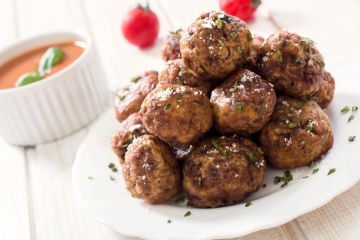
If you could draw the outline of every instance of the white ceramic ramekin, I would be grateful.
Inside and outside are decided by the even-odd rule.
[[[63,137],[85,126],[93,120],[99,115],[109,102],[109,92],[106,80],[102,70],[100,62],[92,41],[86,34],[80,32],[68,31],[62,32],[50,33],[29,38],[18,42],[0,52],[0,65],[17,56],[32,49],[47,45],[71,41],[83,41],[86,45],[85,49],[81,56],[68,66],[61,71],[38,82],[17,88],[7,89],[0,89],[0,136],[13,145],[30,146],[55,140]]]

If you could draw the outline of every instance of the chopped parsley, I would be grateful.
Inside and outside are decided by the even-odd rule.
[[[345,107],[341,109],[341,113],[344,114],[348,113],[350,110],[349,106],[345,106]]]
[[[354,142],[356,138],[356,136],[349,136],[348,139],[349,142]]]
[[[187,211],[184,215],[184,217],[188,217],[191,216],[192,212],[191,214],[191,211]]]
[[[318,173],[319,169],[320,168],[315,168],[312,170],[312,174],[314,174]]]
[[[348,122],[350,122],[354,119],[354,115],[352,115],[348,118]]]
[[[325,67],[325,63],[322,59],[320,62],[319,60],[319,64],[323,69]]]
[[[170,103],[166,103],[164,106],[164,110],[169,110],[171,108],[171,104]]]
[[[237,110],[238,112],[243,110],[245,108],[245,104],[242,102],[237,102],[235,105],[236,112]]]
[[[131,82],[136,83],[141,79],[141,76],[140,75],[133,77],[131,80]]]
[[[310,120],[309,120],[305,128],[306,131],[312,132],[313,131],[313,127],[314,121]]]
[[[261,149],[263,148],[257,147],[257,152],[261,155],[265,154],[263,153],[265,152]]]
[[[183,30],[180,28],[174,31],[170,31],[171,34],[178,34]]]
[[[241,48],[239,45],[236,49],[239,54],[242,54],[243,52],[242,48]]]
[[[125,95],[118,95],[118,99],[121,101],[123,101],[125,99]]]
[[[215,140],[212,140],[212,144],[216,150],[218,150],[221,154],[225,155],[225,151],[219,142]]]
[[[358,106],[352,106],[352,112],[357,112],[358,110]]]
[[[115,177],[114,177],[110,175],[109,177],[111,181],[115,181],[116,180]]]
[[[248,202],[246,202],[245,207],[248,207],[252,205],[252,202],[250,201]]]
[[[327,175],[331,175],[332,174],[337,170],[334,168],[331,169],[330,168]]]
[[[295,104],[295,109],[298,110],[299,110],[303,107],[304,103],[301,101],[297,101]]]
[[[300,123],[289,122],[288,125],[289,129],[299,128],[300,127]]]
[[[253,152],[249,151],[246,153],[246,154],[249,160],[253,160],[254,156]]]
[[[238,32],[233,31],[233,33],[232,31],[230,35],[231,37],[232,38],[236,38],[238,34],[236,33]]]
[[[300,63],[302,59],[300,58],[302,57],[296,56],[295,61],[296,63]]]
[[[193,203],[189,201],[188,201],[186,205],[186,206],[193,207],[194,207]]]
[[[108,166],[108,169],[109,167],[112,171],[113,172],[117,172],[118,170],[114,163],[110,163]]]
[[[284,175],[282,176],[275,176],[274,179],[274,184],[276,185],[282,182],[281,188],[287,186],[289,182],[291,182],[293,180],[293,176],[290,171],[291,170],[286,170],[285,172],[284,170]]]
[[[250,31],[248,31],[248,35],[247,36],[249,41],[252,41],[253,39],[252,35]]]
[[[172,222],[169,218],[167,221],[168,225],[169,224]]]
[[[305,38],[301,40],[300,43],[301,44],[306,45],[304,46],[308,47],[314,44],[314,43],[311,39]]]
[[[223,21],[220,19],[218,19],[215,21],[217,28],[222,29],[223,25]]]
[[[90,180],[94,180],[94,177],[92,176],[88,176],[89,181]]]
[[[278,60],[278,61],[282,62],[283,60],[282,53],[279,51],[276,52],[276,56]]]
[[[166,90],[166,91],[168,94],[172,94],[174,90],[173,87],[168,87]]]
[[[218,38],[218,43],[220,47],[221,50],[224,46],[225,46],[223,41],[219,39]]]
[[[181,196],[179,197],[175,200],[176,205],[177,204],[180,204],[185,202],[185,196]]]
[[[309,176],[304,176],[301,178],[305,179],[310,177]]]

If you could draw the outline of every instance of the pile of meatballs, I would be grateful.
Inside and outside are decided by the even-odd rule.
[[[231,205],[242,201],[262,186],[267,164],[279,169],[288,169],[308,165],[322,157],[333,145],[333,137],[331,123],[327,115],[322,109],[327,107],[333,98],[335,84],[332,76],[324,68],[324,60],[312,40],[287,31],[279,31],[265,38],[251,33],[248,27],[242,20],[219,11],[212,11],[201,14],[186,30],[171,32],[166,38],[161,57],[166,61],[161,72],[148,71],[133,79],[130,86],[119,91],[115,104],[116,115],[121,127],[111,140],[113,150],[118,157],[122,167],[122,173],[128,190],[133,197],[142,199],[149,204],[165,203],[184,193],[193,207],[209,208]]]

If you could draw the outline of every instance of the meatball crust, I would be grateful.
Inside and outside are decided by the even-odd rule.
[[[158,137],[165,142],[174,147],[188,147],[188,145],[195,143],[198,139],[212,127],[212,109],[209,99],[199,90],[190,87],[173,84],[169,85],[160,85],[151,92],[145,99],[141,107],[142,120],[146,130],[150,133]]]
[[[164,44],[162,50],[162,59],[165,61],[173,60],[181,58],[180,47],[180,42],[182,29],[179,29],[174,32],[170,32],[165,38],[164,40]]]
[[[135,113],[130,115],[127,119],[121,122],[120,125],[119,129],[114,135],[111,140],[111,142],[112,148],[114,152],[118,157],[121,165],[123,165],[124,161],[125,154],[129,145],[133,142],[133,140],[140,136],[144,135],[147,133],[142,123],[141,117],[139,113]]]
[[[314,44],[310,39],[304,38],[296,34],[285,31],[280,31],[271,35],[270,35],[260,49],[259,53],[258,66],[262,76],[266,79],[274,83],[276,89],[286,95],[297,97],[309,96],[315,93],[319,89],[323,74],[324,61],[322,56],[316,48]]]
[[[139,111],[142,103],[146,96],[156,87],[158,80],[158,71],[146,71],[142,75],[132,78],[132,84],[128,87],[124,88],[119,91],[115,100],[115,110],[117,119],[121,122],[127,118],[130,114],[135,113]]]
[[[256,34],[253,34],[253,39],[250,46],[250,52],[248,60],[246,65],[249,69],[254,70],[258,69],[257,68],[257,60],[259,55],[259,51],[265,39],[261,36]]]
[[[220,79],[225,77],[232,73],[238,66],[244,64],[248,58],[250,46],[252,39],[252,35],[245,22],[235,17],[231,16],[219,11],[212,11],[202,14],[184,33],[180,41],[180,47],[182,58],[186,66],[195,72],[197,75],[211,79]]]
[[[181,182],[181,173],[176,160],[167,145],[154,136],[150,135],[143,135],[133,141],[133,143],[129,145],[128,150],[125,155],[125,161],[122,170],[123,176],[128,190],[133,197],[143,199],[148,203],[153,204],[157,204],[166,202],[173,198],[180,192]]]
[[[218,131],[223,134],[230,133],[236,133],[243,136],[247,136],[261,130],[270,119],[276,104],[276,95],[272,84],[263,80],[260,76],[248,70],[244,69],[239,71],[224,82],[212,92],[210,101],[213,107],[215,126]]]
[[[195,75],[191,70],[186,67],[181,59],[172,60],[167,62],[164,69],[160,72],[159,77],[159,84],[177,84],[191,87],[196,88],[202,91],[207,95],[209,95],[211,88],[211,83],[204,79]]]
[[[197,207],[219,207],[236,203],[242,201],[252,193],[257,190],[263,181],[265,172],[265,161],[261,151],[254,142],[247,138],[236,138],[220,137],[218,138],[209,138],[199,143],[184,162],[183,169],[183,187],[187,197],[192,204]]]
[[[335,88],[335,81],[331,74],[330,73],[325,71],[324,74],[323,80],[321,82],[319,90],[312,96],[312,99],[316,101],[321,108],[325,108],[328,107],[332,100],[333,100]]]
[[[318,105],[314,100],[302,100],[286,97],[280,97],[277,102],[276,108],[271,120],[262,131],[260,137],[260,144],[265,154],[267,160],[273,167],[284,169],[305,166],[318,159],[333,146],[333,138],[330,120],[326,114]]]

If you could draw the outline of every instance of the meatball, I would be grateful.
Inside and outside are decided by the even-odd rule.
[[[210,93],[211,85],[211,83],[200,77],[194,75],[192,71],[186,67],[181,59],[175,59],[177,60],[172,60],[167,62],[165,68],[160,72],[159,77],[159,83],[161,84],[165,83],[166,84],[177,84],[196,88],[202,91],[207,95]]]
[[[124,162],[124,159],[127,148],[133,141],[135,139],[138,137],[146,134],[146,131],[142,123],[141,117],[139,113],[135,113],[130,115],[127,119],[120,123],[120,126],[118,132],[112,137],[111,142],[112,148],[114,152],[118,157],[121,164],[121,166]]]
[[[332,100],[333,100],[335,87],[335,81],[331,74],[330,73],[325,71],[324,74],[324,76],[319,89],[312,97],[312,99],[318,103],[321,108],[325,108],[328,107]]]
[[[199,90],[185,86],[173,84],[171,85],[160,85],[151,92],[145,99],[141,107],[142,120],[146,130],[150,133],[158,137],[165,142],[174,147],[186,147],[195,142],[212,127],[212,109],[209,99]]]
[[[199,76],[205,77],[211,79],[220,79],[225,77],[232,73],[238,66],[244,64],[248,58],[250,46],[252,39],[252,35],[245,22],[237,18],[218,11],[211,11],[201,15],[184,33],[180,41],[180,47],[182,58],[186,66],[191,69]]]
[[[263,181],[265,172],[265,161],[261,151],[254,142],[247,138],[233,138],[221,137],[219,138],[210,138],[199,143],[184,162],[183,169],[183,187],[187,197],[192,204],[197,207],[219,207],[236,203],[242,201],[252,193],[257,190]]]
[[[277,90],[286,95],[297,97],[309,96],[315,93],[319,89],[323,74],[324,61],[322,56],[316,48],[314,44],[310,39],[304,38],[296,34],[285,31],[279,31],[268,38],[259,50],[259,62],[258,66],[262,76],[266,79],[274,83],[276,90]]]
[[[252,70],[256,70],[257,68],[257,61],[259,53],[259,51],[261,47],[264,42],[264,37],[261,36],[256,34],[253,34],[253,39],[250,46],[250,52],[248,60],[246,64],[247,67]]]
[[[210,101],[213,107],[215,126],[218,131],[223,134],[230,133],[237,133],[243,136],[247,136],[261,130],[270,119],[276,104],[276,95],[272,84],[263,80],[260,76],[246,69],[239,71],[224,82],[212,92]]]
[[[182,29],[179,29],[174,32],[170,32],[165,38],[164,40],[164,44],[162,50],[162,59],[165,61],[173,60],[181,58],[180,47],[180,42]]]
[[[115,100],[115,110],[117,119],[121,122],[127,118],[130,114],[135,113],[139,111],[142,103],[146,96],[156,87],[158,80],[158,71],[147,71],[139,76],[132,78],[132,84],[128,87],[124,88],[119,91]]]
[[[143,135],[133,141],[133,143],[129,145],[128,150],[125,155],[125,161],[122,170],[123,176],[128,190],[133,197],[143,199],[148,203],[153,204],[157,204],[166,202],[173,198],[180,192],[181,184],[181,174],[180,169],[175,159],[168,146],[152,135]]]
[[[319,159],[322,155],[332,147],[333,139],[330,120],[326,114],[318,105],[314,100],[302,100],[286,97],[280,97],[277,102],[276,108],[271,120],[262,131],[260,137],[260,144],[265,154],[267,161],[274,167],[283,169],[303,166],[308,165],[312,162]]]

